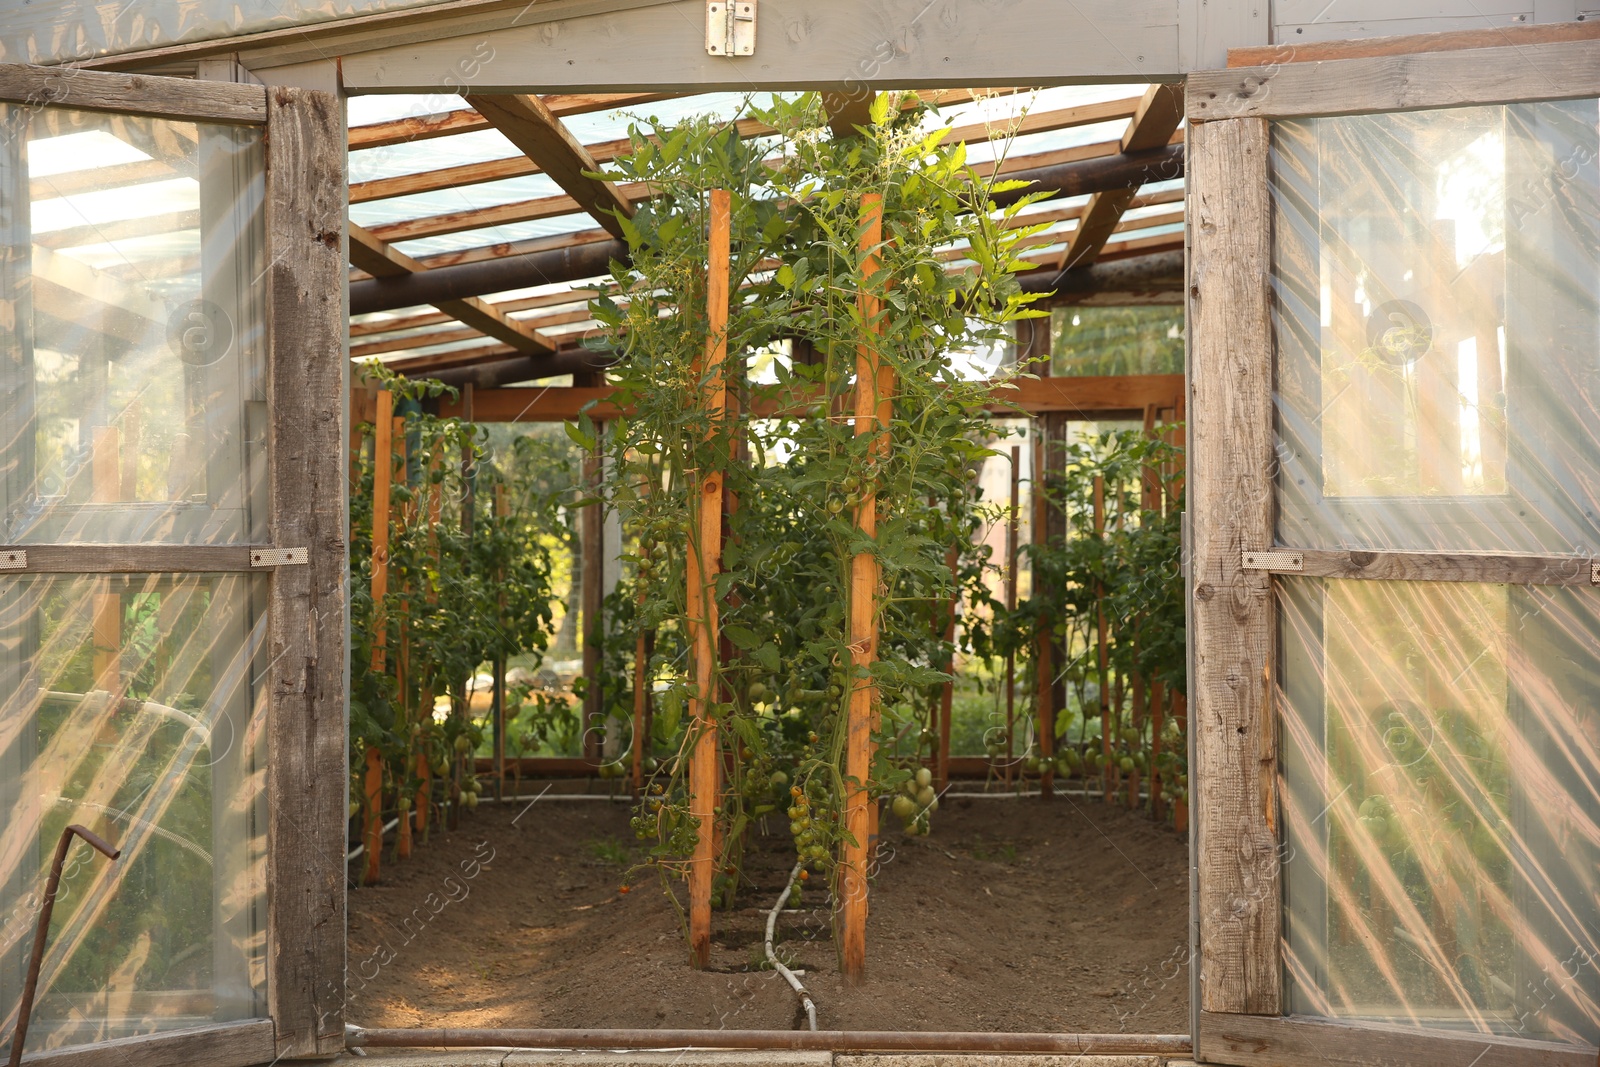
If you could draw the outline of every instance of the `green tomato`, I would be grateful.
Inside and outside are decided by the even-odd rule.
[[[931,770],[925,767],[919,767],[915,772],[913,776],[914,781],[919,788],[927,787],[931,785],[933,778]]]

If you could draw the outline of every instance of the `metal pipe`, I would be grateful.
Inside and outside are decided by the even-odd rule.
[[[894,1031],[808,1031],[685,1029],[613,1029],[367,1028],[346,1025],[346,1048],[470,1048],[643,1050],[662,1049],[826,1050],[844,1052],[947,1052],[1036,1053],[1075,1055],[1188,1055],[1192,1045],[1189,1035],[1005,1033],[954,1033]]]
[[[556,284],[609,274],[612,261],[628,262],[630,254],[625,241],[609,241],[437,268],[414,274],[360,280],[349,285],[351,316],[548,284]],[[1018,171],[1003,176],[1004,180],[1027,182],[1028,186],[994,194],[990,199],[995,206],[1007,206],[1032,193],[1046,192],[1049,198],[1068,197],[1183,177],[1184,169],[1183,145],[1170,145],[1160,149],[1116,155]]]
[[[47,882],[27,970],[7,1067],[16,1067],[20,1064],[43,960],[46,939],[66,856],[72,836],[78,836],[113,861],[120,856],[120,851],[81,825],[71,823],[63,831],[58,841]]]

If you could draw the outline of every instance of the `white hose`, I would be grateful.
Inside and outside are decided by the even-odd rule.
[[[790,897],[795,881],[803,870],[802,860],[796,864],[790,875],[783,891],[769,913],[766,926],[765,951],[767,958],[774,968],[783,976],[800,998],[806,1013],[810,1029],[815,1032],[818,1028],[815,1004],[797,976],[779,960],[774,948],[775,927],[779,915]]]

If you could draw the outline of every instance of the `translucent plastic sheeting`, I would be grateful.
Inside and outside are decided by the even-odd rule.
[[[1394,1022],[1565,1043],[1600,1042],[1600,707],[1600,596],[1588,589],[1435,583],[1396,583],[1285,578],[1281,583],[1283,820],[1289,1010],[1293,1013]]]
[[[0,583],[0,1031],[8,1035],[15,1023],[38,906],[57,837],[68,823],[82,823],[123,850],[120,859],[109,862],[80,843],[73,846],[59,893],[27,1047],[31,1051],[265,1015],[265,839],[264,772],[266,578],[246,575],[15,577]]]
[[[46,108],[0,105],[0,297],[13,314],[0,339],[0,543],[248,543],[266,540],[263,154],[258,130]]]
[[[144,49],[156,46],[234,36],[318,23],[357,15],[430,6],[443,0],[140,0],[111,4],[96,0],[34,0],[30,3],[12,3],[0,8],[0,63],[50,63]]]
[[[1275,123],[1273,177],[1280,542],[1305,547],[1600,554],[1600,109],[1594,99]]]

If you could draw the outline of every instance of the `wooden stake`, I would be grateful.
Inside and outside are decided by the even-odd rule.
[[[1053,773],[1055,710],[1053,699],[1055,666],[1054,661],[1055,640],[1049,616],[1041,612],[1038,621],[1040,631],[1035,640],[1034,661],[1035,709],[1039,757],[1042,762],[1040,781],[1040,800],[1049,801],[1053,796]],[[1050,429],[1049,420],[1040,422],[1040,435],[1033,439],[1032,504],[1032,530],[1034,545],[1047,545],[1050,526],[1047,493],[1046,460],[1052,453],[1045,439]],[[1038,576],[1036,571],[1034,596],[1038,595]]]
[[[1017,594],[1017,567],[1019,528],[1019,484],[1020,446],[1011,446],[1010,491],[1006,534],[1005,605],[1008,615],[1015,613]],[[1012,779],[1014,756],[1015,652],[1008,652],[1005,658],[1006,704],[1006,729],[1004,779],[1008,788]]]
[[[715,469],[699,473],[692,508],[693,522],[687,551],[687,615],[694,686],[690,699],[691,728],[689,782],[691,815],[697,822],[698,834],[689,872],[691,966],[702,969],[710,963],[710,900],[716,862],[715,821],[720,789],[720,753],[717,724],[711,709],[717,698],[718,606],[715,587],[721,559],[723,473]],[[707,278],[707,338],[703,365],[697,368],[696,378],[705,383],[704,405],[715,432],[727,409],[727,385],[724,371],[729,293],[731,198],[727,190],[713,190],[710,195],[710,230]]]
[[[953,677],[942,684],[940,698],[937,748],[934,771],[936,789],[941,792],[948,788],[952,713],[953,709]],[[955,664],[953,647],[956,624],[957,592],[953,592],[946,606],[946,616],[942,639],[951,650],[943,668],[953,676]],[[959,547],[953,544],[947,549],[946,562],[952,577],[953,584],[958,581]]]
[[[582,670],[586,685],[581,710],[583,728],[582,752],[584,757],[597,765],[605,760],[603,720],[604,711],[603,685],[604,517],[598,497],[601,488],[602,468],[599,452],[603,424],[596,422],[596,448],[584,457],[583,476],[586,491],[597,498],[581,510],[579,533],[582,551],[581,595],[580,599],[582,651]]]
[[[437,533],[442,517],[442,485],[434,481],[430,473],[442,467],[442,440],[434,442],[436,446],[431,459],[428,495],[428,533],[430,552],[436,573],[439,560]],[[430,816],[432,771],[426,750],[416,753],[416,770],[420,783],[415,803],[414,819],[416,830],[426,843]],[[435,694],[430,680],[419,692],[420,713],[431,732],[434,710]],[[428,605],[437,605],[438,592],[430,580],[426,592]]]
[[[842,935],[841,968],[848,981],[861,981],[865,975],[865,927],[868,915],[867,880],[870,851],[870,784],[876,724],[876,692],[870,676],[878,641],[877,598],[880,575],[875,554],[860,551],[851,560],[849,607],[851,670],[846,743],[844,841],[839,890]],[[894,383],[892,367],[881,364],[877,344],[865,339],[857,348],[854,435],[875,434],[871,449],[876,456],[887,455]],[[861,205],[862,278],[857,302],[862,320],[875,332],[881,332],[881,297],[869,289],[871,276],[881,268],[876,248],[882,243],[882,194],[865,193]],[[865,484],[855,517],[858,530],[869,540],[876,537],[877,506],[875,484]]]
[[[506,661],[504,655],[496,655],[493,661],[493,686],[492,701],[493,723],[493,754],[496,783],[496,797],[503,800],[505,793],[506,712],[505,706],[506,688]],[[502,520],[510,516],[504,483],[497,483],[494,487],[494,507],[496,518]],[[507,604],[504,589],[504,574],[499,574],[497,584],[502,588],[497,597],[502,627],[506,625],[504,617]]]
[[[389,546],[389,521],[392,467],[392,394],[385,389],[378,392],[375,425],[371,597],[374,607],[371,671],[382,674],[386,666],[386,620],[382,604],[387,593]],[[375,748],[369,748],[366,753],[364,859],[362,880],[364,884],[374,884],[379,878],[381,841],[381,758]]]
[[[408,619],[412,586],[409,580],[402,582],[401,590],[400,645],[396,666],[396,678],[399,701],[397,712],[397,724],[409,757],[412,746],[409,727],[412,710],[409,691],[412,678]],[[409,486],[409,471],[407,460],[405,419],[403,415],[393,417],[392,436],[395,463],[400,483]],[[409,819],[401,818],[397,827],[395,855],[397,859],[409,858],[412,852],[412,827]],[[403,529],[416,520],[415,504],[400,508],[399,522]],[[403,768],[406,761],[403,756],[400,764]]]

